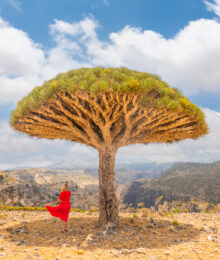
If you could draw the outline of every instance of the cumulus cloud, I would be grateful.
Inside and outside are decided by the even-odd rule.
[[[220,79],[220,65],[218,61],[220,57],[220,38],[217,36],[220,35],[220,24],[213,20],[201,19],[190,23],[183,29],[172,39],[166,39],[161,35],[153,31],[143,31],[140,29],[127,26],[120,32],[110,34],[110,38],[111,42],[98,48],[91,44],[89,45],[88,52],[93,58],[94,65],[122,66],[127,66],[134,69],[156,73],[162,76],[164,80],[168,81],[171,85],[181,89],[186,94],[190,94],[197,93],[202,90],[206,90],[216,92],[220,91],[219,85]]]
[[[0,19],[0,99],[0,103],[16,102],[32,90],[34,86],[42,84],[44,80],[46,80],[62,72],[82,66],[92,66],[83,60],[79,61],[82,54],[81,47],[77,43],[65,36],[71,34],[64,22],[59,22],[55,20],[54,26],[51,26],[51,35],[56,43],[55,47],[45,51],[41,45],[31,40],[27,33],[24,32],[13,27],[1,18]],[[90,19],[85,19],[79,24],[82,29],[83,38],[87,29],[88,38],[92,36],[93,29],[89,32],[92,22]],[[69,25],[73,31],[71,35],[74,35],[74,26]]]
[[[26,33],[11,26],[0,17],[0,39],[1,37],[0,46],[0,73],[8,76],[25,75],[38,72],[44,63],[45,62],[44,53],[40,46],[32,41]]]
[[[220,0],[213,0],[213,2],[208,1],[204,1],[207,6],[208,10],[212,11],[218,16],[220,16]]]
[[[0,18],[0,82],[0,102],[5,103],[16,100],[24,95],[32,89],[33,85],[38,83],[40,78],[39,74],[42,67],[46,62],[43,51],[39,45],[35,43],[30,39],[26,33],[11,26],[6,22]]]
[[[160,74],[164,80],[168,81],[171,85],[181,89],[186,94],[195,94],[202,90],[205,91],[220,92],[219,81],[220,83],[220,66],[219,62],[220,56],[220,39],[218,36],[220,33],[220,23],[214,20],[202,19],[191,22],[186,26],[173,38],[167,39],[162,35],[153,31],[147,30],[144,31],[139,28],[135,28],[128,26],[118,32],[109,34],[109,42],[104,42],[99,40],[96,32],[99,26],[92,16],[78,23],[72,24],[57,20],[50,28],[57,42],[66,42],[70,45],[69,38],[71,35],[71,43],[74,43],[80,59],[85,61],[92,66],[127,66],[134,69]]]
[[[70,23],[60,20],[56,20],[49,26],[50,30],[50,35],[56,44],[53,48],[46,50],[40,44],[36,43],[23,31],[15,28],[0,18],[0,102],[3,103],[12,101],[16,101],[25,95],[35,86],[41,84],[46,80],[61,72],[78,67],[105,66],[126,66],[130,68],[159,74],[165,80],[175,87],[179,88],[185,94],[194,94],[204,91],[220,92],[220,37],[220,23],[214,20],[202,19],[190,22],[171,39],[167,39],[162,35],[153,31],[127,26],[118,32],[110,33],[108,42],[101,41],[98,37],[97,32],[100,25],[91,15],[79,22],[74,23]]]

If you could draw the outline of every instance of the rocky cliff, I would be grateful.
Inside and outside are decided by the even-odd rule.
[[[198,200],[202,200],[207,202],[216,204],[220,203],[220,162],[203,164],[205,163],[176,163],[169,169],[167,171],[156,178],[152,179],[142,179],[141,181],[137,181],[133,182],[123,197],[123,203],[129,204],[133,204],[134,208],[139,203],[143,202],[145,207],[154,206],[156,200],[159,196],[163,196],[163,201],[179,200],[184,202],[189,201],[190,197]]]
[[[57,200],[63,183],[68,182],[69,188],[72,193],[71,199],[72,207],[87,209],[97,204],[98,200],[98,180],[82,171],[83,170],[62,170],[40,169],[27,169],[21,169],[6,171],[0,173],[0,205],[27,206],[39,206],[44,207],[45,205]]]

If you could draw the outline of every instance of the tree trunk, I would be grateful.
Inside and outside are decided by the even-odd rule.
[[[115,161],[116,151],[110,147],[107,147],[99,151],[99,217],[98,224],[100,227],[106,225],[107,223],[108,222],[113,222],[117,227],[119,223],[118,208],[118,201],[116,196],[115,185]]]

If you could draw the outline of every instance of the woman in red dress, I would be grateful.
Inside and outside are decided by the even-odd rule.
[[[60,205],[58,206],[52,207],[48,205],[46,205],[47,210],[51,213],[52,216],[57,217],[64,221],[64,231],[67,231],[67,222],[71,206],[69,200],[71,193],[68,189],[68,187],[67,183],[62,186],[61,192],[57,201],[50,204],[52,205],[56,205],[54,204],[60,203]]]

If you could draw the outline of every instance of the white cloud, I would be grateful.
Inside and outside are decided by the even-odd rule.
[[[61,157],[65,157],[69,150],[67,142],[59,140],[54,141],[43,139],[30,138],[23,134],[18,133],[9,128],[8,123],[4,121],[0,121],[0,169],[20,167],[44,167],[59,161]]]
[[[199,93],[201,90],[220,93],[220,23],[214,20],[202,19],[191,22],[178,33],[175,37],[168,39],[156,32],[127,26],[119,32],[110,33],[108,42],[100,41],[96,32],[100,25],[92,16],[90,16],[77,23],[69,23],[59,20],[55,20],[54,24],[50,25],[50,35],[56,44],[53,48],[46,50],[40,44],[36,43],[23,31],[15,28],[0,18],[0,103],[5,103],[18,100],[25,95],[35,86],[41,84],[46,80],[61,72],[80,67],[103,66],[126,66],[130,68],[159,74],[165,80],[173,86],[179,88],[185,94]]]
[[[197,93],[202,90],[206,91],[220,92],[220,65],[219,61],[220,57],[220,24],[213,20],[208,20],[202,19],[190,23],[183,29],[172,39],[167,39],[155,32],[151,31],[143,31],[137,28],[126,27],[120,32],[110,34],[111,43],[102,46],[99,41],[98,48],[93,44],[89,44],[88,53],[93,56],[93,64],[98,65],[119,66],[123,65],[134,69],[156,73],[162,76],[164,80],[168,81],[171,85],[181,89],[186,94]]]
[[[97,21],[92,17],[94,16],[91,16],[87,17],[83,20],[79,22],[70,24],[71,23],[63,22],[65,21],[55,19],[54,21],[55,23],[49,26],[50,28],[50,32],[54,37],[58,43],[62,40],[65,39],[66,35],[75,36],[80,36],[83,38],[79,40],[81,41],[83,39],[90,38],[94,38],[96,37],[96,33],[95,31],[99,25]]]
[[[40,73],[41,69],[46,62],[43,51],[38,44],[34,43],[28,36],[25,32],[14,28],[2,19],[0,18],[0,83],[0,103],[5,103],[16,100],[27,94],[33,87],[33,85],[40,83]]]
[[[220,0],[213,0],[214,3],[213,3],[209,1],[204,1],[207,6],[208,10],[212,11],[218,16],[220,16]]]
[[[44,63],[45,62],[44,53],[40,46],[31,40],[26,33],[11,26],[0,17],[0,40],[1,38],[0,45],[0,73],[8,76],[21,75],[26,75],[38,72]]]
[[[187,94],[197,93],[201,90],[215,92],[220,92],[220,65],[219,61],[220,57],[220,23],[214,20],[202,19],[191,22],[174,37],[171,39],[167,39],[161,35],[153,31],[148,30],[144,31],[138,28],[134,28],[127,26],[122,30],[118,32],[109,34],[110,42],[99,41],[96,31],[99,25],[92,16],[78,23],[72,24],[57,20],[51,27],[51,31],[59,46],[74,44],[80,59],[92,66],[127,66],[134,69],[156,73],[160,75],[173,86],[177,87]],[[74,47],[70,53],[75,54]]]
[[[83,62],[78,62],[75,56],[79,57],[82,53],[81,48],[78,44],[70,39],[66,38],[62,35],[69,33],[68,28],[65,28],[65,22],[59,22],[55,20],[56,30],[51,25],[51,35],[57,43],[55,47],[45,51],[42,46],[32,41],[26,33],[13,27],[1,18],[0,19],[0,99],[0,103],[16,102],[28,93],[34,86],[42,84],[44,80],[46,80],[58,74],[58,73],[67,71],[67,70],[83,66],[90,66],[90,64]],[[86,19],[81,22],[80,27],[82,30],[83,37],[85,37],[85,33],[88,29],[88,37],[91,37],[93,30],[89,31],[90,24],[93,25],[92,20]],[[69,25],[74,32],[74,26]]]

